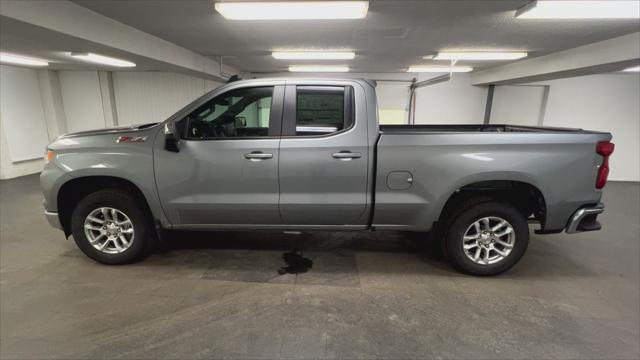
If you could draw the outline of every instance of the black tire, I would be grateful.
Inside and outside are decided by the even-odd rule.
[[[443,242],[444,250],[448,258],[454,266],[466,273],[474,275],[485,276],[497,275],[506,271],[516,264],[524,254],[528,246],[529,238],[529,228],[525,217],[514,207],[506,203],[492,201],[476,203],[457,212],[455,217],[448,224]],[[515,238],[511,252],[501,260],[492,264],[479,264],[470,259],[465,253],[463,247],[463,238],[468,228],[482,218],[491,216],[502,218],[511,224]]]
[[[89,194],[78,202],[71,216],[71,228],[74,240],[83,253],[98,262],[111,265],[131,263],[142,259],[150,254],[154,240],[152,236],[153,232],[150,226],[150,218],[133,195],[125,191],[117,189],[105,189]],[[119,254],[108,254],[97,249],[92,246],[84,231],[84,222],[88,215],[94,210],[101,207],[111,207],[121,211],[127,215],[131,221],[135,234],[131,246]]]

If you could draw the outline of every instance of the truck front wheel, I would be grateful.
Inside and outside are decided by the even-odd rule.
[[[526,251],[529,239],[529,230],[525,217],[515,208],[509,204],[498,202],[483,202],[471,206],[458,213],[448,226],[443,245],[448,257],[456,267],[469,274],[486,276],[499,274],[509,269],[517,263]]]
[[[89,257],[99,262],[107,264],[119,264],[130,263],[141,259],[150,253],[152,241],[148,227],[148,217],[146,213],[137,203],[135,197],[127,192],[117,189],[105,189],[90,194],[79,201],[71,216],[71,228],[74,239],[78,247]]]

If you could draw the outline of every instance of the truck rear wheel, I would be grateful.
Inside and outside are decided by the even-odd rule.
[[[141,259],[150,253],[153,240],[148,226],[149,222],[146,212],[138,206],[136,200],[130,193],[117,189],[105,189],[88,195],[79,201],[72,214],[71,221],[71,228],[74,239],[78,247],[89,257],[99,262],[107,264],[121,264],[130,263]]]
[[[447,256],[454,265],[463,271],[470,274],[487,276],[499,274],[509,269],[519,261],[527,249],[529,238],[529,230],[525,217],[515,208],[509,204],[491,201],[479,203],[466,208],[459,212],[447,227],[443,245]]]

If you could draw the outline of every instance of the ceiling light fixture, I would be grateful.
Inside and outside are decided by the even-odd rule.
[[[410,73],[414,72],[419,73],[423,72],[428,73],[439,73],[462,72],[469,72],[473,70],[473,67],[463,66],[412,66],[406,71]]]
[[[283,1],[275,2],[256,2],[219,2],[215,3],[215,10],[228,20],[301,20],[324,19],[361,19],[367,16],[369,1],[295,1],[287,2]]]
[[[346,66],[341,66],[319,65],[294,65],[289,67],[289,71],[292,72],[348,72],[350,67]]]
[[[48,66],[48,62],[43,60],[34,58],[17,55],[3,52],[0,52],[0,62],[2,63],[16,65],[34,66],[43,67]]]
[[[535,1],[524,6],[516,12],[516,18],[521,19],[636,19],[640,18],[640,2],[632,0],[578,0],[574,1],[554,0],[545,0],[543,1]]]
[[[349,60],[354,59],[356,53],[348,51],[323,51],[301,50],[299,51],[276,51],[272,52],[272,56],[276,59],[293,60]]]
[[[523,58],[527,56],[527,52],[504,52],[464,51],[450,51],[445,52],[440,52],[433,58],[436,60],[514,60]]]
[[[637,66],[633,67],[626,68],[622,71],[627,72],[640,72],[640,66]]]
[[[75,58],[85,61],[95,63],[111,66],[120,67],[135,67],[136,65],[135,63],[128,61],[96,54],[92,53],[71,53],[70,55]]]

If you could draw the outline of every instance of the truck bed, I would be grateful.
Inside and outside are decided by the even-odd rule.
[[[546,207],[544,230],[560,230],[564,228],[570,215],[581,205],[598,203],[602,192],[595,188],[597,168],[602,159],[596,152],[596,143],[611,140],[611,134],[574,129],[500,125],[479,125],[452,125],[382,126],[376,149],[376,181],[374,225],[413,223],[415,227],[429,227],[437,220],[446,200],[460,188],[486,181],[504,181],[525,183],[535,187],[543,196]],[[394,189],[390,184],[397,177],[403,180],[403,176],[413,179],[407,189]]]
[[[462,133],[485,132],[491,132],[495,133],[502,132],[547,133],[598,133],[596,132],[574,128],[539,127],[529,126],[524,126],[501,124],[463,124],[461,125],[380,125],[380,132],[385,133],[397,134],[404,133]]]

